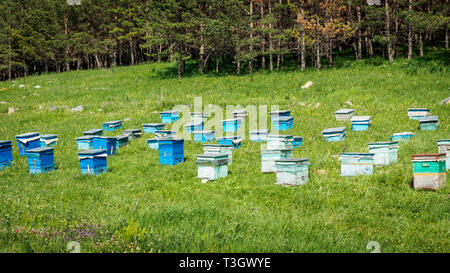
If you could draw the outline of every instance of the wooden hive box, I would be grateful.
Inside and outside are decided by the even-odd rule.
[[[204,144],[204,146],[203,150],[205,154],[214,153],[214,154],[218,153],[227,155],[228,156],[228,160],[227,164],[230,165],[232,164],[232,153],[234,148],[233,145],[212,144],[211,144]]]
[[[445,186],[446,178],[446,153],[439,153],[437,154],[418,154],[412,155],[413,169],[413,188],[420,190],[437,190],[441,189]]]
[[[239,119],[246,118],[248,115],[247,110],[243,109],[244,110],[236,110],[232,112],[232,114],[235,119]]]
[[[408,115],[409,119],[418,119],[422,117],[425,117],[430,115],[429,108],[409,108],[408,111]]]
[[[341,153],[339,160],[341,160],[341,176],[347,176],[368,175],[373,175],[374,159],[374,153]]]
[[[120,136],[115,136],[116,140],[116,148],[119,149],[127,145],[128,145],[129,141],[129,135],[122,135]]]
[[[209,115],[208,113],[196,112],[192,112],[191,111],[190,116],[191,121],[203,121],[203,123],[206,123],[209,117]]]
[[[291,135],[283,135],[273,134],[269,134],[267,137],[267,142],[266,149],[292,149],[293,147],[293,141],[294,137]]]
[[[40,147],[40,134],[38,132],[34,132],[30,133],[27,133],[15,136],[18,144],[19,152],[20,156],[26,156],[27,154],[26,155],[27,150],[36,148]]]
[[[377,165],[387,165],[394,164],[398,162],[398,150],[399,146],[397,141],[388,141],[386,142],[376,142],[368,143],[369,151],[369,153],[373,153],[374,155],[374,164]]]
[[[241,125],[241,119],[237,118],[233,119],[229,119],[225,120],[222,121],[223,129],[224,132],[237,132],[238,129]]]
[[[1,140],[0,143],[0,170],[4,169],[4,168],[9,166],[13,164],[12,146],[12,142],[9,140]]]
[[[102,173],[107,172],[107,151],[104,149],[94,149],[96,150],[91,150],[78,152],[78,156],[80,163],[80,167],[82,175],[97,175]]]
[[[159,164],[164,165],[175,165],[184,162],[184,139],[164,138],[158,139],[159,159]]]
[[[195,163],[198,165],[198,178],[202,179],[215,180],[226,177],[228,174],[228,155],[220,153],[207,153],[209,154],[197,155],[197,159]]]
[[[340,141],[344,139],[345,139],[345,131],[346,127],[339,127],[335,128],[328,128],[321,131],[324,140],[326,141],[333,142]]]
[[[76,138],[77,145],[79,150],[88,150],[93,149],[93,140],[94,136],[92,135],[87,135],[80,137]]]
[[[390,138],[391,141],[408,142],[409,142],[410,138],[414,136],[415,134],[411,132],[403,132],[399,133],[393,133]]]
[[[58,141],[58,136],[55,134],[47,134],[43,135],[40,135],[40,146],[43,147],[49,147],[56,146],[56,145]]]
[[[296,186],[304,184],[308,182],[309,178],[309,159],[305,158],[284,158],[286,159],[275,160],[276,178],[276,184],[283,185],[287,185]]]
[[[111,132],[120,129],[122,126],[122,121],[110,121],[103,123],[103,128],[105,132]]]
[[[294,118],[290,116],[279,116],[277,117],[272,119],[273,124],[274,126],[274,130],[281,131],[285,131],[290,129],[293,128],[294,124]]]
[[[438,116],[430,116],[426,117],[422,117],[418,118],[419,122],[419,128],[422,130],[429,131],[436,130],[438,125]]]
[[[117,146],[116,145],[116,139],[115,137],[105,136],[94,136],[93,141],[93,149],[105,149],[107,153],[108,156],[115,155],[116,153]]]
[[[443,139],[437,141],[438,148],[438,152],[441,153],[445,153],[446,155],[446,169],[449,170],[450,168],[450,139]]]
[[[201,120],[194,120],[196,121],[192,121],[186,124],[185,127],[188,133],[192,134],[193,132],[198,131],[202,131],[203,129],[203,121]]]
[[[257,129],[255,130],[251,130],[250,133],[250,138],[252,142],[263,142],[267,141],[267,135],[269,134],[269,130],[267,129]]]
[[[168,130],[156,130],[155,132],[155,136],[156,138],[171,137],[176,137],[176,131]]]
[[[270,112],[271,118],[271,122],[273,122],[273,120],[279,117],[289,117],[291,115],[290,110],[281,110],[279,111],[274,111]]]
[[[124,130],[122,131],[123,135],[128,136],[130,141],[134,139],[140,138],[142,134],[142,130],[140,129],[127,129],[129,130]]]
[[[103,135],[103,129],[93,129],[83,132],[83,135],[87,136],[88,135],[93,135],[91,136],[99,135]]]
[[[301,136],[293,136],[293,140],[292,144],[293,148],[300,148],[302,145],[303,137]]]
[[[242,141],[241,136],[224,136],[226,137],[218,138],[218,143],[222,145],[232,145],[234,149],[239,149],[237,148],[241,147],[241,143]]]
[[[351,118],[352,126],[352,130],[355,131],[364,131],[368,130],[371,123],[371,116],[354,116]]]
[[[335,119],[339,121],[348,120],[350,120],[354,114],[354,109],[340,109],[334,112],[335,116]]]
[[[160,115],[162,123],[166,123],[167,124],[172,123],[177,120],[179,119],[179,113],[178,111],[170,110],[171,111],[166,111],[160,112]]]
[[[197,142],[201,142],[201,143],[213,141],[215,140],[215,131],[207,131],[203,130],[205,131],[194,131],[193,133],[194,141]]]
[[[55,169],[54,162],[54,147],[40,147],[36,148],[27,150],[28,165],[29,169],[29,173],[33,174],[46,173]]]
[[[151,134],[155,133],[155,131],[159,130],[163,130],[165,126],[165,124],[163,123],[145,123],[147,124],[142,124],[145,133],[149,133]]]
[[[276,159],[277,160],[288,158],[291,158],[292,154],[292,149],[261,149],[261,170],[263,173],[267,173],[276,172],[275,163]]]

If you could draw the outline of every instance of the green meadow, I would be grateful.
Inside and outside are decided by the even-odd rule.
[[[450,137],[450,107],[438,102],[450,96],[449,64],[438,60],[448,59],[448,53],[440,51],[412,61],[399,58],[392,65],[378,58],[359,62],[342,60],[334,67],[321,71],[288,69],[275,73],[263,72],[236,76],[225,73],[201,75],[193,72],[181,79],[176,78],[176,63],[146,64],[111,69],[45,74],[0,83],[0,114],[0,140],[13,140],[14,165],[0,172],[0,252],[69,252],[68,241],[78,241],[83,252],[371,252],[366,247],[370,241],[379,242],[382,252],[450,252],[450,185],[436,192],[412,190],[412,153],[437,153],[437,140]],[[249,141],[247,127],[242,147],[234,151],[228,176],[215,182],[202,183],[197,177],[196,155],[202,153],[203,145],[190,140],[185,141],[185,162],[174,166],[158,165],[158,151],[149,149],[146,140],[154,136],[147,134],[118,150],[117,156],[108,158],[108,172],[98,176],[81,176],[75,138],[81,136],[83,131],[101,127],[104,121],[125,120],[122,129],[142,128],[141,123],[160,122],[159,111],[168,110],[177,105],[188,105],[193,112],[194,97],[202,97],[203,106],[214,104],[226,109],[226,105],[268,105],[278,105],[280,109],[289,109],[294,117],[294,128],[285,133],[304,137],[302,147],[294,150],[294,157],[310,158],[309,183],[298,187],[276,186],[275,174],[261,174],[260,144]],[[375,168],[373,176],[341,177],[338,156],[341,152],[368,152],[367,142],[387,141],[392,133],[405,131],[417,133],[409,143],[400,143],[398,164]],[[55,149],[55,171],[38,175],[29,175],[26,157],[19,157],[15,135],[28,132],[58,133],[59,142]],[[352,132],[350,121],[336,121],[333,112],[341,108],[354,108],[356,115],[372,115],[372,125],[367,132]],[[439,125],[436,131],[419,131],[417,120],[408,120],[408,107],[428,107],[433,115],[439,115]],[[347,135],[344,141],[333,143],[322,141],[321,132],[325,128],[347,126]],[[77,105],[83,105],[83,112],[70,112]],[[309,80],[314,84],[308,89],[300,88]],[[14,107],[14,113],[8,114],[9,107]],[[120,130],[107,135],[122,134]]]

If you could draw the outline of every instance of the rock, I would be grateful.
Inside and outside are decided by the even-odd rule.
[[[39,110],[43,110],[44,106],[43,108],[43,105],[39,105]]]
[[[449,97],[445,99],[440,102],[440,104],[450,104],[450,97]]]
[[[52,106],[48,109],[51,111],[53,111],[59,109],[67,109],[69,108],[65,105],[61,106]]]
[[[0,104],[8,104],[8,102],[4,101],[0,101]]]
[[[99,107],[98,112],[102,112],[102,109],[100,108]]]
[[[311,85],[312,87],[313,82],[311,81],[309,81],[300,88],[305,89],[306,89],[310,87]]]
[[[323,175],[327,175],[329,173],[325,170],[322,169],[318,171],[318,173]]]
[[[26,86],[22,84],[18,86],[20,87],[18,88],[24,88]]]
[[[208,179],[203,179],[202,178],[201,183],[207,183],[208,181]]]
[[[130,118],[126,118],[122,121],[130,121]]]
[[[51,111],[53,111],[57,109],[57,106],[52,106],[48,109]]]
[[[11,114],[15,112],[14,108],[13,107],[9,107],[8,110],[8,114]]]
[[[299,105],[304,106],[307,104],[303,102],[299,102]]]
[[[76,107],[70,109],[71,112],[80,112],[84,110],[84,109],[83,105],[80,105]]]
[[[344,103],[350,106],[353,106],[352,102],[350,101],[347,101]]]
[[[315,108],[318,108],[320,105],[320,103],[317,103],[315,106]]]
[[[42,87],[38,85],[34,87],[36,89],[40,89]]]

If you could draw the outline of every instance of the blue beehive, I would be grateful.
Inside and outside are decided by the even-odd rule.
[[[94,150],[90,150],[86,151],[78,152],[78,155],[80,162],[81,173],[87,175],[97,175],[101,173],[107,172],[107,151],[104,149],[96,149]]]
[[[93,129],[83,132],[83,135],[87,136],[89,135],[93,136],[98,135],[102,135],[103,133],[103,129]]]
[[[218,153],[207,153],[209,154],[197,155],[197,159],[195,163],[198,165],[198,178],[203,179],[211,180],[215,180],[226,177],[228,174],[228,157],[226,154]]]
[[[48,147],[55,146],[58,141],[57,135],[55,134],[48,134],[44,135],[41,135],[40,138],[40,143],[41,147]]]
[[[368,130],[369,127],[371,122],[371,116],[354,116],[351,118],[352,126],[352,130],[355,131],[364,131]]]
[[[446,169],[449,170],[450,168],[450,139],[443,139],[437,141],[438,147],[438,152],[441,153],[445,153],[446,155]]]
[[[345,127],[339,127],[335,128],[331,128],[325,129],[321,132],[324,139],[326,141],[334,142],[343,140],[345,137]]]
[[[166,130],[156,130],[155,132],[155,136],[156,138],[169,137],[176,137],[176,131]]]
[[[235,118],[237,119],[230,119],[224,120],[222,121],[223,129],[224,132],[237,132],[237,131],[241,124],[241,119]]]
[[[283,185],[288,185],[295,186],[305,184],[309,181],[309,159],[305,158],[285,158],[283,159],[275,160],[276,178],[276,184]]]
[[[408,142],[411,137],[414,136],[414,133],[410,132],[404,132],[400,133],[393,133],[390,138],[391,141],[395,141]]]
[[[302,146],[302,142],[303,138],[302,136],[295,136],[294,135],[292,144],[293,148],[300,148]]]
[[[193,131],[194,141],[199,142],[209,142],[215,140],[215,131]]]
[[[40,147],[40,137],[38,132],[32,132],[34,133],[29,133],[18,135],[16,137],[18,145],[19,151],[20,156],[26,156],[26,152],[27,150],[36,148]]]
[[[1,141],[0,142],[0,170],[1,170],[8,166],[12,165],[13,161],[12,149],[12,145],[11,141],[7,140],[3,140]]]
[[[115,137],[105,136],[94,136],[93,141],[93,148],[96,149],[105,149],[108,155],[108,156],[115,155],[117,146],[116,145],[116,139]]]
[[[270,112],[271,118],[272,123],[273,121],[273,120],[279,117],[286,117],[290,116],[290,110],[281,110],[279,111],[274,111]]]
[[[129,136],[127,135],[122,135],[120,136],[115,136],[116,140],[116,148],[118,149],[123,147],[127,145],[128,145],[129,141]]]
[[[251,141],[256,142],[263,142],[267,141],[267,136],[269,132],[269,130],[267,129],[258,129],[250,131],[250,137]]]
[[[164,112],[160,112],[161,119],[162,123],[171,123],[179,119],[179,112],[177,111],[162,111]]]
[[[159,164],[166,165],[175,165],[179,163],[184,162],[184,139],[162,138],[158,140],[159,158]]]
[[[188,133],[192,134],[193,132],[198,131],[202,131],[203,129],[203,121],[198,119],[193,121],[192,121],[186,124],[185,127]]]
[[[273,118],[272,121],[274,126],[274,130],[276,130],[285,131],[290,129],[293,128],[294,124],[294,118],[289,116],[278,116],[280,117]]]
[[[432,130],[436,130],[438,123],[438,116],[429,116],[427,117],[422,117],[418,118],[421,130],[431,131]]]
[[[374,155],[374,164],[377,165],[388,165],[393,163],[397,163],[398,159],[398,150],[399,146],[397,141],[390,141],[386,142],[376,142],[368,143],[369,151],[369,153],[373,153]]]
[[[409,119],[418,119],[422,117],[425,117],[430,115],[429,109],[427,108],[409,108],[408,111],[408,115]]]
[[[108,121],[103,123],[103,128],[105,132],[115,131],[116,130],[121,128],[122,126],[122,121]]]
[[[159,130],[163,130],[165,126],[165,124],[163,123],[146,123],[148,124],[143,124],[145,134],[146,133],[155,133],[155,131]]]
[[[373,175],[374,157],[374,153],[341,153],[340,157],[341,163],[341,176],[347,176],[368,175]]]
[[[427,190],[437,190],[441,189],[445,186],[446,178],[446,153],[440,153],[438,154],[420,154],[412,155],[413,169],[413,185],[414,189]]]
[[[94,136],[92,135],[88,135],[84,136],[76,138],[77,144],[79,150],[88,150],[93,149],[93,140]]]
[[[354,114],[354,109],[341,109],[334,112],[335,116],[335,119],[339,121],[347,120],[351,119],[351,118]]]
[[[147,142],[150,149],[158,150],[156,149],[158,149],[158,138],[154,138],[152,139],[148,139]]]
[[[141,137],[142,133],[141,129],[130,129],[126,130],[122,130],[123,134],[124,135],[129,137],[129,141],[133,140],[131,139],[136,139]]]
[[[218,143],[222,145],[232,145],[234,149],[241,147],[241,143],[242,141],[241,136],[224,136],[226,137],[218,138]]]
[[[209,115],[208,113],[196,112],[192,112],[191,111],[190,116],[191,121],[200,121],[200,120],[204,122],[205,123],[208,119]]]
[[[46,173],[55,169],[54,164],[54,147],[40,147],[38,148],[30,149],[26,151],[28,160],[29,172],[32,174]]]
[[[212,144],[204,144],[204,148],[203,150],[205,154],[214,153],[226,154],[228,157],[228,165],[231,165],[232,161],[232,152],[234,148],[233,145]]]

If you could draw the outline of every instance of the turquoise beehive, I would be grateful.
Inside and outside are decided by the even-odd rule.
[[[77,144],[79,150],[88,150],[93,149],[93,140],[94,136],[92,135],[87,135],[80,137],[76,138]]]
[[[364,131],[368,130],[371,123],[371,116],[354,116],[351,118],[352,126],[352,130],[355,131]]]
[[[103,133],[103,129],[93,129],[83,132],[83,135],[87,136],[88,135],[102,135]]]
[[[147,123],[142,125],[145,133],[149,133],[151,134],[155,133],[155,131],[159,130],[163,130],[165,126],[165,124],[163,123]]]
[[[414,136],[414,133],[410,132],[403,132],[399,133],[393,133],[390,138],[391,141],[408,142],[409,142],[410,138]]]
[[[429,131],[436,130],[438,125],[438,116],[430,116],[426,117],[422,117],[418,118],[419,124],[419,128],[422,130]]]
[[[121,128],[122,126],[122,121],[116,120],[118,121],[112,121],[104,122],[103,124],[103,128],[105,132],[115,131],[116,130]]]
[[[91,150],[78,152],[78,156],[80,163],[80,167],[82,175],[97,175],[102,173],[107,172],[107,151],[103,149],[94,149],[96,150]]]
[[[208,131],[205,130],[201,131],[194,131],[193,133],[194,141],[197,142],[201,142],[201,143],[213,141],[215,140],[215,132],[210,130]]]
[[[368,143],[369,151],[369,153],[373,153],[374,155],[374,164],[377,165],[388,165],[397,163],[398,159],[398,150],[399,146],[397,141],[388,141],[386,142],[376,142]]]
[[[234,148],[233,145],[213,144],[204,144],[204,146],[203,150],[205,154],[209,154],[212,153],[216,154],[217,153],[224,154],[228,156],[228,165],[231,165],[232,161],[232,153]]]
[[[290,115],[290,110],[282,110],[278,111],[274,111],[270,112],[271,118],[271,122],[273,122],[273,120],[278,118],[281,117],[289,117]]]
[[[294,136],[293,139],[293,148],[300,148],[302,145],[303,137],[301,136]]]
[[[445,186],[446,178],[446,153],[439,153],[437,154],[420,154],[412,155],[413,169],[413,185],[414,189],[423,190],[437,190],[441,189]]]
[[[203,121],[205,124],[209,117],[209,115],[208,113],[196,112],[192,112],[191,111],[190,116],[191,121]]]
[[[195,163],[198,165],[198,178],[202,179],[213,180],[217,180],[220,178],[225,178],[228,174],[228,155],[220,153],[209,153],[207,154],[197,155],[197,159]]]
[[[122,135],[118,136],[115,136],[116,140],[116,147],[117,149],[122,148],[127,145],[128,145],[129,141],[129,135]]]
[[[116,138],[111,136],[94,136],[93,141],[93,148],[96,149],[105,149],[108,155],[108,156],[115,155],[116,153],[117,146],[116,145]]]
[[[12,142],[8,140],[1,140],[0,143],[0,170],[4,169],[4,168],[9,166],[13,164],[12,146]]]
[[[176,139],[168,137],[158,139],[159,160],[159,164],[166,165],[175,165],[184,162],[184,139]]]
[[[283,159],[275,160],[276,178],[276,184],[283,185],[298,186],[307,183],[309,179],[309,159],[305,158],[285,158]]]
[[[341,176],[347,176],[368,175],[373,175],[374,159],[374,153],[341,153],[339,160],[341,161]]]
[[[166,123],[167,124],[172,123],[177,120],[179,119],[179,112],[174,110],[169,110],[171,111],[166,111],[160,112],[160,115],[162,123]]]
[[[155,136],[156,138],[169,137],[176,137],[176,131],[168,130],[156,130],[155,132]]]
[[[38,148],[30,149],[26,151],[26,154],[28,159],[29,173],[33,174],[46,173],[55,169],[54,160],[54,147],[40,147]]]
[[[292,149],[293,147],[293,141],[294,137],[291,135],[282,135],[274,134],[271,134],[267,135],[267,143],[266,148],[269,149]]]
[[[191,134],[196,131],[202,131],[203,129],[203,121],[201,120],[195,120],[186,124],[185,127],[187,131],[187,132]]]
[[[19,151],[20,156],[26,156],[27,154],[26,155],[27,150],[36,148],[40,147],[40,136],[38,132],[31,132],[33,133],[29,133],[18,135],[16,137],[18,145]]]
[[[294,118],[290,116],[277,116],[276,118],[275,116],[272,120],[274,126],[274,130],[281,131],[285,131],[290,129],[293,128],[294,124]]]
[[[241,136],[224,136],[226,137],[218,138],[218,143],[224,145],[232,145],[234,149],[237,149],[242,146],[241,145],[242,141]]]
[[[408,115],[409,119],[418,119],[422,117],[425,117],[430,115],[429,109],[427,108],[409,108],[408,111]]]
[[[40,146],[43,147],[47,147],[56,146],[57,142],[58,142],[58,138],[56,134],[47,134],[43,135],[40,135]]]
[[[124,130],[122,131],[123,135],[128,136],[130,141],[134,139],[136,139],[141,137],[142,133],[141,129],[127,129],[129,130]]]
[[[323,132],[321,132],[324,139],[326,141],[334,142],[343,140],[345,137],[345,131],[346,127],[339,127],[335,128],[328,128],[321,131]]]
[[[224,132],[237,132],[238,129],[241,125],[241,119],[236,118],[234,119],[230,119],[224,120],[222,121],[223,129]]]
[[[276,159],[277,160],[288,158],[291,158],[292,154],[292,149],[288,149],[284,148],[286,149],[261,149],[261,171],[264,173],[276,172],[275,163]]]
[[[269,130],[267,129],[257,129],[255,130],[251,130],[250,133],[250,137],[251,141],[256,142],[263,142],[267,141],[267,137],[269,133]]]

